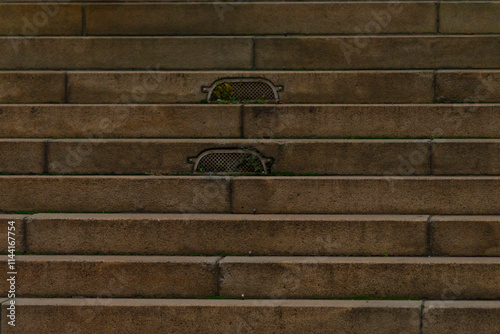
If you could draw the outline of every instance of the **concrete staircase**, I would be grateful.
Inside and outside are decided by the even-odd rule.
[[[420,1],[222,2],[128,1],[124,2],[11,0],[0,2],[0,213],[0,251],[9,255],[7,228],[14,226],[15,267],[8,267],[8,255],[2,255],[4,277],[15,270],[15,284],[2,278],[1,334],[180,333],[362,333],[431,334],[500,333],[500,1]],[[195,172],[191,159],[208,150],[245,149],[273,160],[269,175],[242,175]],[[278,103],[208,103],[205,88],[222,78],[262,78],[282,87]],[[8,291],[15,289],[15,327],[8,323],[14,319]]]

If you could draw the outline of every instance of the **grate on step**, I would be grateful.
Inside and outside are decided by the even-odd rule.
[[[225,101],[233,103],[250,102],[258,102],[267,103],[271,102],[275,103],[279,103],[279,92],[283,91],[283,86],[275,86],[269,80],[261,78],[227,78],[215,81],[210,87],[202,87],[202,92],[208,93],[207,97],[207,101],[211,103],[221,101]]]
[[[270,165],[273,159],[265,158],[256,151],[245,149],[224,149],[222,150],[209,150],[202,153],[196,158],[189,159],[189,162],[194,164],[193,173],[198,174],[215,174],[245,174],[249,173],[268,174]]]

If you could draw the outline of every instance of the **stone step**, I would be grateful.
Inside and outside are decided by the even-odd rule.
[[[16,300],[16,310],[18,317],[15,327],[9,326],[6,318],[8,302],[2,303],[2,333],[42,334],[76,332],[80,334],[110,333],[133,334],[140,333],[157,334],[161,333],[188,334],[211,333],[215,334],[258,333],[268,334],[275,333],[301,334],[306,332],[319,333],[349,333],[366,334],[399,333],[418,334],[421,321],[421,301],[361,301],[339,300],[220,300],[158,299],[23,299]],[[491,313],[475,328],[477,333],[494,333],[484,331],[496,328],[494,316],[498,314],[497,303],[493,303],[488,309]],[[458,319],[477,314],[483,310],[480,303],[474,303],[462,314],[458,315]],[[450,322],[449,318],[455,312],[455,308],[450,307],[439,314],[438,325]],[[467,332],[454,331],[459,334]],[[433,312],[427,316],[434,316]],[[439,333],[452,333],[447,331]]]
[[[87,296],[103,298],[114,297],[202,297],[215,296],[218,291],[218,274],[217,263],[222,257],[209,257],[189,256],[185,257],[171,256],[107,256],[17,255],[16,260],[17,277],[16,284],[16,297],[70,297]],[[10,284],[6,279],[4,283],[0,284],[2,296],[6,296]],[[7,267],[7,256],[1,256],[3,269]]]
[[[440,18],[440,27],[439,31],[442,33],[449,33],[453,34],[458,33],[496,33],[500,32],[500,23],[497,16],[500,14],[500,3],[497,1],[471,2],[452,2],[442,1],[439,6]]]
[[[360,297],[385,298],[417,298],[446,300],[451,299],[498,299],[500,295],[500,258],[476,258],[362,257],[226,257],[219,262],[220,270],[220,296],[237,298],[243,295],[248,298],[345,298]]]
[[[85,11],[86,33],[92,35],[192,35],[216,34],[221,35],[256,34],[325,34],[374,33],[378,32],[391,33],[426,33],[437,32],[437,8],[432,2],[409,2],[353,3],[347,2],[313,3],[287,2],[261,3],[241,2],[220,3],[148,4],[88,4],[84,7]]]
[[[315,36],[289,37],[271,37],[255,38],[255,70],[273,70],[282,69],[293,70],[304,69],[308,70],[361,69],[421,69],[500,68],[500,56],[497,51],[500,47],[500,37],[495,35],[453,36],[413,35],[409,36],[366,36],[322,37]]]
[[[159,299],[62,299],[58,298],[42,299],[31,299],[21,298],[16,300],[16,311],[19,315],[15,327],[8,325],[9,301],[2,302],[2,333],[45,334],[54,333],[77,332],[82,334],[111,333],[135,334],[141,332],[156,334],[168,332],[174,334],[191,334],[198,333],[231,334],[239,332],[280,333],[301,334],[305,332],[322,333],[338,333],[375,334],[396,333],[419,334],[491,334],[499,331],[500,301],[410,301],[370,300],[366,301],[348,300],[219,300]]]
[[[104,140],[53,140],[46,142],[48,174],[148,174],[152,175],[190,173],[195,172],[193,163],[188,162],[190,158],[195,158],[208,149],[240,149],[260,152],[263,157],[274,159],[270,171],[277,173],[340,175],[397,175],[401,174],[426,175],[430,174],[430,141],[426,140],[275,140],[268,139],[254,140],[243,139],[237,140],[188,139],[174,140],[147,139],[142,140],[108,139]],[[461,171],[467,172],[471,167],[478,173],[487,172],[500,175],[500,165],[495,156],[500,150],[500,139],[478,151],[473,148],[480,145],[470,145],[471,154],[463,153],[461,157],[455,157],[452,151],[443,153],[445,160],[441,163],[440,170],[444,175],[450,169],[454,174]],[[461,159],[467,160],[466,166],[461,166]],[[9,157],[5,164],[13,163]],[[9,165],[10,169],[15,169],[15,165]],[[483,166],[477,168],[478,163]]]
[[[136,174],[159,175],[195,173],[193,159],[209,149],[241,149],[259,152],[263,157],[272,159],[271,173],[279,173],[327,175],[500,175],[500,139],[435,140],[353,139],[179,139],[70,139],[51,140],[30,139],[0,139],[0,172],[11,174],[39,174],[43,173],[76,175],[113,174]]]
[[[238,255],[346,255],[357,255],[424,256],[430,254],[434,256],[500,256],[500,216],[443,216],[359,215],[301,215],[179,214],[36,214],[32,215],[0,215],[0,223],[6,226],[9,221],[15,221],[17,233],[16,251],[34,254],[105,254],[109,255],[130,254],[155,255],[219,255],[223,254]],[[7,251],[6,235],[3,252]]]
[[[230,177],[156,176],[0,176],[0,189],[7,189],[0,194],[0,212],[40,211],[45,212],[59,211],[66,212],[167,212],[186,213],[190,212],[203,213],[230,213],[231,209],[230,196]]]
[[[422,334],[451,334],[455,333],[459,334],[472,333],[481,333],[485,334],[499,332],[500,330],[500,323],[497,321],[500,314],[500,305],[498,301],[425,301],[422,316]]]
[[[238,72],[234,71],[222,72],[171,72],[151,71],[148,72],[68,72],[68,89],[67,98],[70,103],[186,103],[200,102],[207,99],[207,93],[202,92],[201,86],[210,86],[217,80],[224,77],[241,78],[264,78],[276,85],[284,85],[284,91],[278,94],[283,102],[354,103],[419,103],[432,102],[434,98],[433,71],[318,71],[310,72],[268,71],[264,72],[252,71]],[[487,102],[495,102],[490,97]],[[445,90],[446,81],[442,85]]]
[[[477,71],[468,70],[464,71],[440,71],[436,76],[435,88],[437,101],[442,102],[492,102],[500,99],[500,70],[491,72],[487,71]]]
[[[44,140],[34,139],[0,139],[0,173],[5,175],[6,174],[42,174],[44,170],[45,148]]]
[[[498,299],[500,295],[500,257],[494,257],[443,257],[299,257],[254,257],[232,256],[223,257],[175,256],[111,256],[43,255],[17,255],[16,260],[17,277],[16,284],[16,297],[142,297],[146,298],[187,297],[204,297],[217,296],[233,298],[333,298],[369,298],[468,299]],[[2,295],[6,296],[10,282],[2,283]],[[2,256],[4,267],[8,257]]]
[[[49,4],[39,0],[35,0],[39,3],[27,3],[31,0],[18,0],[11,3],[4,3],[8,1],[0,2],[0,35],[9,36],[22,35],[20,36],[47,35],[81,35],[83,32],[83,22],[82,5],[78,3],[55,3],[51,0]],[[17,44],[11,44],[12,48],[16,48]]]
[[[248,70],[252,69],[253,43],[252,38],[240,37],[160,37],[156,38],[116,37],[17,37],[0,38],[0,48],[6,50],[0,61],[0,69],[15,70],[27,69],[31,70],[82,69],[126,69],[130,70],[139,69],[162,69],[166,70],[177,69],[183,70],[232,69]],[[15,49],[9,45],[16,45]]]
[[[288,70],[307,69],[311,70],[354,69],[435,69],[500,68],[500,57],[496,52],[500,47],[500,37],[495,35],[481,35],[469,36],[412,35],[405,36],[295,37],[106,37],[8,37],[0,38],[0,48],[4,50],[0,63],[0,70],[46,70],[50,69],[107,70],[117,69],[126,70],[142,69],[185,70],[229,69],[236,70]]]
[[[148,3],[115,3],[85,4],[74,0],[64,1],[73,3],[44,3],[39,0],[11,0],[12,3],[0,3],[0,35],[21,35],[26,36],[39,35],[211,35],[316,34],[359,34],[363,35],[401,33],[471,33],[488,34],[500,32],[500,26],[497,19],[500,12],[500,4],[496,1],[440,1],[441,6],[436,6],[434,1],[384,1],[374,2],[368,1],[294,2],[282,1],[258,3],[247,1],[209,2],[204,0],[200,3],[153,0]],[[91,2],[100,0],[84,1]]]
[[[376,177],[341,177],[238,177],[233,179],[232,190],[233,213],[317,213],[354,213],[435,214],[499,214],[500,179],[496,177],[404,177],[398,176]]]
[[[234,255],[394,255],[427,255],[426,237],[428,216],[368,215],[232,215],[210,214],[38,214],[25,217],[28,254],[113,254],[190,255],[194,254],[209,255],[229,254]],[[461,249],[469,248],[477,255],[500,254],[500,250],[494,246],[495,235],[493,233],[487,240],[467,239]],[[435,227],[435,243],[447,251],[455,246],[453,238],[442,232],[448,230],[450,224],[444,223]],[[488,226],[495,231],[500,225],[499,217],[490,219],[490,224],[477,231],[478,236]],[[464,217],[461,232],[475,234],[474,225],[468,226]],[[6,225],[9,218],[0,216],[0,220]],[[20,230],[22,223],[17,222]]]
[[[500,8],[497,1],[476,3],[472,2],[445,2],[445,7],[435,6],[434,2],[393,1],[375,2],[348,2],[311,3],[291,2],[258,3],[240,2],[219,3],[147,4],[89,4],[84,7],[86,20],[86,33],[93,35],[125,35],[224,34],[337,34],[420,33],[438,32],[447,33],[499,33],[500,29],[497,18]]]
[[[9,103],[64,103],[66,99],[66,73],[53,71],[49,72],[22,72],[2,71],[0,74],[0,100],[2,104]]]
[[[357,214],[430,214],[463,215],[499,215],[500,177],[471,176],[461,177],[429,176],[384,176],[288,177],[244,177],[200,176],[0,176],[0,212],[134,212],[165,213],[262,213]]]
[[[293,105],[259,106],[245,105],[243,109],[243,136],[249,138],[260,138],[265,137],[290,138],[296,137],[309,138],[357,137],[389,137],[393,138],[408,137],[472,137],[483,138],[500,136],[500,106],[491,104],[459,104],[447,105],[439,104],[415,105]]]
[[[308,213],[323,214],[327,213],[370,214],[384,213],[401,214],[449,214],[496,215],[500,213],[500,178],[494,177],[405,177],[397,176],[375,177],[338,177],[237,177],[232,180],[232,213]]]
[[[429,228],[428,232],[429,240],[429,247],[431,255],[446,256],[500,256],[500,220],[498,216],[433,216],[429,221]]]
[[[495,174],[500,171],[500,140],[435,140],[432,144],[432,173],[435,175],[462,175],[466,174],[473,175],[482,175]]]
[[[500,102],[500,70],[428,71],[380,71],[295,71],[190,71],[182,72],[166,71],[97,71],[72,71],[68,72],[54,71],[8,71],[0,72],[0,99],[5,103],[112,103],[116,104],[151,103],[193,103],[206,102],[207,94],[202,91],[202,87],[210,86],[221,78],[264,78],[276,85],[284,85],[284,91],[279,94],[281,101],[292,103],[358,103],[363,104],[386,103],[411,103],[456,102],[468,103],[483,102],[493,103]]]
[[[354,137],[385,138],[422,138],[441,137],[500,138],[500,105],[492,104],[482,104],[358,105],[227,105],[223,104],[201,105],[60,105],[0,105],[0,137],[5,138],[239,138],[350,138]]]

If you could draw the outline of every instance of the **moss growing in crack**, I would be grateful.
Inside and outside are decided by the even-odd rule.
[[[225,101],[229,101],[234,98],[234,91],[232,85],[229,83],[223,83],[219,85],[214,89],[212,94],[217,98],[217,100]]]

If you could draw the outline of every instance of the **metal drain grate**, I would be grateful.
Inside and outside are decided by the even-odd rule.
[[[267,174],[269,166],[272,162],[272,159],[265,158],[255,151],[243,149],[225,149],[223,150],[209,150],[202,153],[196,158],[189,159],[189,163],[194,163],[194,173],[216,173],[225,174],[248,173],[252,173]]]
[[[279,102],[279,97],[278,92],[283,91],[283,86],[274,86],[269,80],[260,78],[228,78],[216,81],[209,87],[202,87],[202,91],[208,93],[207,100],[209,102],[217,102],[219,101],[235,103],[246,102]]]

